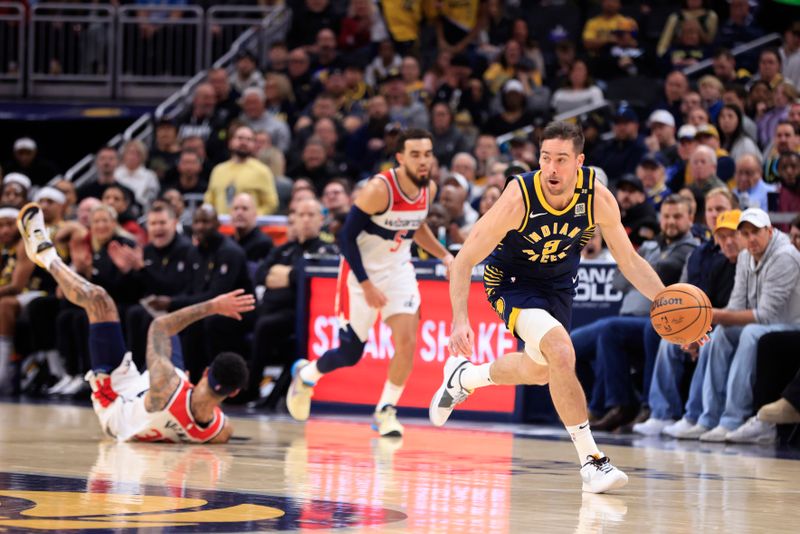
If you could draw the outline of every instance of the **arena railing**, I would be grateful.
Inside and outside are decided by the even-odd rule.
[[[780,33],[770,33],[747,43],[734,47],[731,52],[735,58],[752,51],[771,44],[780,44],[782,40]],[[709,58],[683,69],[683,73],[688,77],[694,76],[711,68],[713,64],[713,60]]]
[[[51,96],[68,94],[74,96],[111,97],[113,90],[113,70],[115,39],[115,8],[106,5],[92,4],[45,3],[32,6],[28,33],[27,62],[27,87],[29,96]]]
[[[19,96],[24,93],[24,68],[25,32],[26,28],[25,21],[25,6],[17,2],[0,2],[0,95]]]
[[[558,114],[552,118],[556,121],[571,121],[583,115],[598,111],[607,108],[612,108],[614,104],[610,101],[604,100],[599,103],[582,106],[569,111]],[[522,135],[528,136],[534,129],[534,125],[530,125],[501,135],[496,138],[497,145],[501,146],[515,137]]]
[[[260,58],[266,57],[270,43],[284,39],[288,28],[290,12],[282,7],[268,6],[215,6],[208,9],[206,16],[206,31],[205,56],[208,63],[212,64],[233,49],[237,49],[234,45],[241,35],[250,30],[255,34],[255,41],[250,44],[249,48]]]

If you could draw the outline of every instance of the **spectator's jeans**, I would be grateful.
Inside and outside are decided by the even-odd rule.
[[[596,357],[597,341],[600,334],[614,317],[600,319],[592,323],[580,327],[573,330],[570,335],[574,348],[576,357],[576,361],[584,361],[593,362],[594,374],[596,378],[602,375],[602,371],[599,367]],[[597,415],[604,413],[605,405],[604,387],[601,380],[595,379],[589,401],[590,410]]]
[[[659,344],[652,381],[649,394],[649,402],[652,417],[658,419],[679,419],[682,414],[681,397],[679,388],[685,372],[689,356],[681,350],[679,346],[663,340]],[[702,381],[703,371],[698,363],[692,382],[686,409],[686,419],[695,424],[702,411]]]
[[[627,316],[611,318],[599,333],[596,350],[597,368],[600,372],[596,376],[596,381],[601,383],[604,390],[605,408],[609,409],[618,406],[630,406],[639,403],[631,381],[631,368],[633,359],[644,355],[644,376],[643,381],[645,393],[649,391],[650,379],[652,372],[656,349],[648,351],[645,345],[645,329],[652,329],[649,317],[638,317]],[[647,358],[647,353],[652,353],[653,357]]]
[[[766,333],[790,330],[796,330],[799,326],[786,324],[770,325],[750,324],[743,327],[735,326],[720,326],[709,344],[701,349],[701,356],[707,356],[707,365],[702,388],[703,412],[697,422],[709,429],[720,425],[729,430],[734,430],[743,424],[753,411],[753,390],[755,379],[758,340]],[[731,395],[725,395],[729,391],[736,393]]]

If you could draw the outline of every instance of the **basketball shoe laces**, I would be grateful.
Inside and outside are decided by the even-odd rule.
[[[600,457],[596,457],[592,455],[587,456],[588,461],[583,466],[591,465],[601,472],[607,473],[613,470],[613,467],[610,463],[610,459],[606,456]]]
[[[453,400],[452,405],[453,407],[463,402],[471,395],[472,391],[468,390],[461,385],[460,379],[461,375],[464,371],[463,367],[459,372],[458,379],[460,390],[453,396]]]

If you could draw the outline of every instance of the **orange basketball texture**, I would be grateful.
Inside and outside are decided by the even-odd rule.
[[[672,343],[683,345],[695,342],[706,334],[711,324],[712,312],[711,302],[702,290],[690,284],[679,283],[668,286],[656,296],[651,305],[650,316],[653,327],[662,338]]]

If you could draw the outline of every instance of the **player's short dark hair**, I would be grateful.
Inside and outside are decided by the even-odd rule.
[[[241,355],[231,352],[222,352],[215,357],[209,366],[208,377],[209,386],[214,394],[221,397],[225,397],[237,390],[246,389],[249,379],[249,373],[247,364]]]
[[[542,133],[541,142],[552,139],[569,140],[573,142],[573,146],[576,154],[580,154],[583,152],[585,139],[582,129],[580,125],[559,121],[553,121],[546,126]]]
[[[427,130],[416,128],[409,128],[401,132],[397,140],[397,152],[404,152],[406,141],[411,140],[427,139],[433,142],[432,134]]]
[[[679,194],[675,193],[665,198],[662,203],[662,207],[668,205],[683,205],[687,207],[687,212],[691,214],[692,210],[690,201],[685,197]]]
[[[165,200],[161,199],[156,199],[152,204],[148,213],[167,213],[170,218],[174,219],[178,218],[174,208],[170,203]]]

